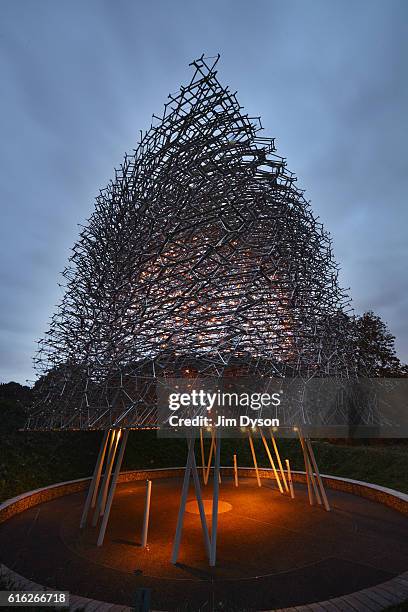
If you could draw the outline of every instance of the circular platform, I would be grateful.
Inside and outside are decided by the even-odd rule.
[[[220,487],[220,506],[216,568],[209,568],[193,488],[190,492],[178,565],[173,566],[170,560],[181,490],[181,478],[166,478],[153,480],[148,548],[142,550],[140,543],[146,485],[142,480],[118,485],[103,548],[96,546],[97,528],[78,529],[85,496],[84,491],[64,496],[26,510],[0,525],[0,562],[34,581],[91,598],[132,606],[137,588],[151,588],[153,610],[197,609],[207,603],[224,610],[265,609],[294,606],[323,600],[349,593],[383,582],[408,569],[408,517],[380,504],[344,492],[329,490],[332,512],[326,512],[320,507],[310,507],[304,485],[296,484],[296,499],[281,495],[270,481],[263,481],[261,489],[253,478],[241,478],[237,489],[232,480],[224,477]],[[211,522],[211,486],[203,488],[207,521]],[[193,602],[196,608],[186,607]]]

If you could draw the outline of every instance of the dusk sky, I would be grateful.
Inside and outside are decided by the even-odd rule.
[[[31,358],[62,293],[58,283],[80,229],[92,212],[94,196],[108,183],[125,152],[135,148],[140,131],[149,127],[152,113],[160,113],[169,92],[175,92],[192,77],[188,63],[203,53],[210,56],[220,53],[219,81],[230,86],[249,115],[261,115],[265,136],[275,136],[279,155],[285,156],[314,210],[332,236],[335,256],[341,268],[340,281],[350,292],[356,313],[371,309],[383,317],[397,339],[398,356],[408,362],[408,209],[407,205],[408,117],[408,1],[258,0],[182,0],[78,0],[1,0],[0,35],[1,92],[0,96],[1,288],[0,315],[0,382],[35,380]]]

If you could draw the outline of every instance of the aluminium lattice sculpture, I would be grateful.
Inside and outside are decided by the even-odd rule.
[[[157,375],[178,376],[191,369],[199,376],[221,376],[235,371],[242,375],[305,376],[324,374],[347,377],[353,367],[349,340],[348,299],[339,286],[329,238],[314,216],[283,159],[275,154],[274,139],[259,137],[260,121],[243,114],[234,94],[219,84],[215,68],[218,58],[210,62],[203,57],[191,64],[194,70],[192,81],[169,99],[163,114],[143,137],[134,154],[127,156],[110,185],[97,196],[95,210],[74,248],[69,267],[64,271],[66,292],[35,359],[39,374],[38,399],[28,425],[32,429],[136,428],[156,425],[154,381]]]
[[[73,250],[69,267],[65,270],[66,292],[45,338],[41,341],[36,363],[40,376],[36,385],[37,399],[27,426],[31,429],[103,429],[105,433],[80,522],[83,528],[92,509],[94,527],[102,517],[97,544],[103,543],[129,430],[157,426],[156,383],[158,377],[298,377],[305,379],[322,376],[348,378],[354,367],[348,299],[339,286],[329,236],[317,222],[283,159],[275,154],[274,139],[260,137],[261,121],[244,115],[234,95],[218,83],[215,69],[218,57],[213,62],[203,57],[192,63],[194,73],[190,84],[170,97],[163,114],[143,137],[134,154],[126,157],[113,182],[97,197],[95,210]],[[193,477],[209,564],[215,566],[221,443],[213,435],[204,485],[214,456],[214,486],[210,537],[204,512],[194,450],[194,439],[190,440],[172,559],[177,562],[190,473]],[[301,437],[310,504],[315,501],[330,509],[309,439]],[[273,434],[271,438],[280,470],[278,475],[265,436],[261,433],[281,494],[290,491]],[[252,437],[248,434],[259,487],[260,482]]]

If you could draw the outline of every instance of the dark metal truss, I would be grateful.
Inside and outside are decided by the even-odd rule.
[[[64,270],[65,294],[34,360],[40,377],[36,385],[37,397],[28,428],[70,429],[155,426],[155,380],[157,376],[328,376],[348,377],[354,368],[350,341],[349,300],[338,284],[338,270],[332,256],[330,237],[313,215],[284,159],[275,154],[274,140],[260,136],[261,120],[244,115],[235,95],[217,81],[217,61],[202,57],[191,64],[194,73],[190,83],[168,99],[162,117],[156,117],[133,154],[126,156],[113,181],[97,196],[95,210],[73,249],[69,266]]]

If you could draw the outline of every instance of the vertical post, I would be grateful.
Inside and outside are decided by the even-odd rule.
[[[233,455],[234,471],[234,475],[235,487],[238,487],[238,477],[237,462],[237,458],[236,454]]]
[[[145,507],[143,525],[142,530],[141,545],[144,549],[147,544],[147,539],[149,522],[150,506],[151,495],[152,481],[147,479],[146,484],[146,494]]]
[[[290,493],[292,499],[294,499],[295,495],[294,494],[294,489],[293,484],[291,471],[290,464],[288,459],[285,460],[287,470],[287,474],[288,478]]]
[[[120,471],[124,453],[126,446],[129,431],[125,430],[122,441],[119,453],[116,462],[115,469],[110,488],[107,502],[103,517],[98,539],[97,544],[98,546],[102,546],[110,513],[111,508],[114,495]],[[117,442],[119,442],[120,434],[122,432],[118,431]]]
[[[97,460],[95,466],[91,482],[89,487],[87,496],[83,510],[80,523],[80,528],[85,527],[89,509],[93,507],[92,504],[96,498],[97,493],[99,485],[100,477],[106,449],[109,434],[108,430],[104,432]]]
[[[271,438],[275,453],[278,463],[281,475],[286,491],[289,492],[289,488],[286,479],[281,460],[280,456],[274,435],[271,427],[270,432]]]
[[[258,468],[256,456],[252,438],[250,430],[248,430],[248,434],[250,446],[254,464],[258,486],[259,487],[261,487],[261,483]]]
[[[282,494],[284,493],[283,488],[280,481],[279,476],[277,471],[268,445],[264,435],[262,431],[261,432],[261,436],[268,456],[271,466],[273,470],[274,474],[280,493]]]
[[[188,445],[188,452],[182,488],[182,492],[175,536],[171,561],[174,565],[177,561],[180,544],[184,518],[185,508],[188,492],[189,482],[191,467],[194,456],[194,440],[189,438]]]
[[[325,490],[321,477],[314,453],[313,448],[309,439],[306,439],[306,443],[308,447],[311,459],[316,475],[321,493],[323,501],[324,506],[326,511],[330,511],[330,507]]]
[[[216,546],[217,538],[218,516],[219,487],[220,463],[220,451],[221,443],[219,437],[216,444],[215,456],[214,475],[213,494],[212,513],[211,536],[211,543],[210,566],[214,567],[216,563]]]

